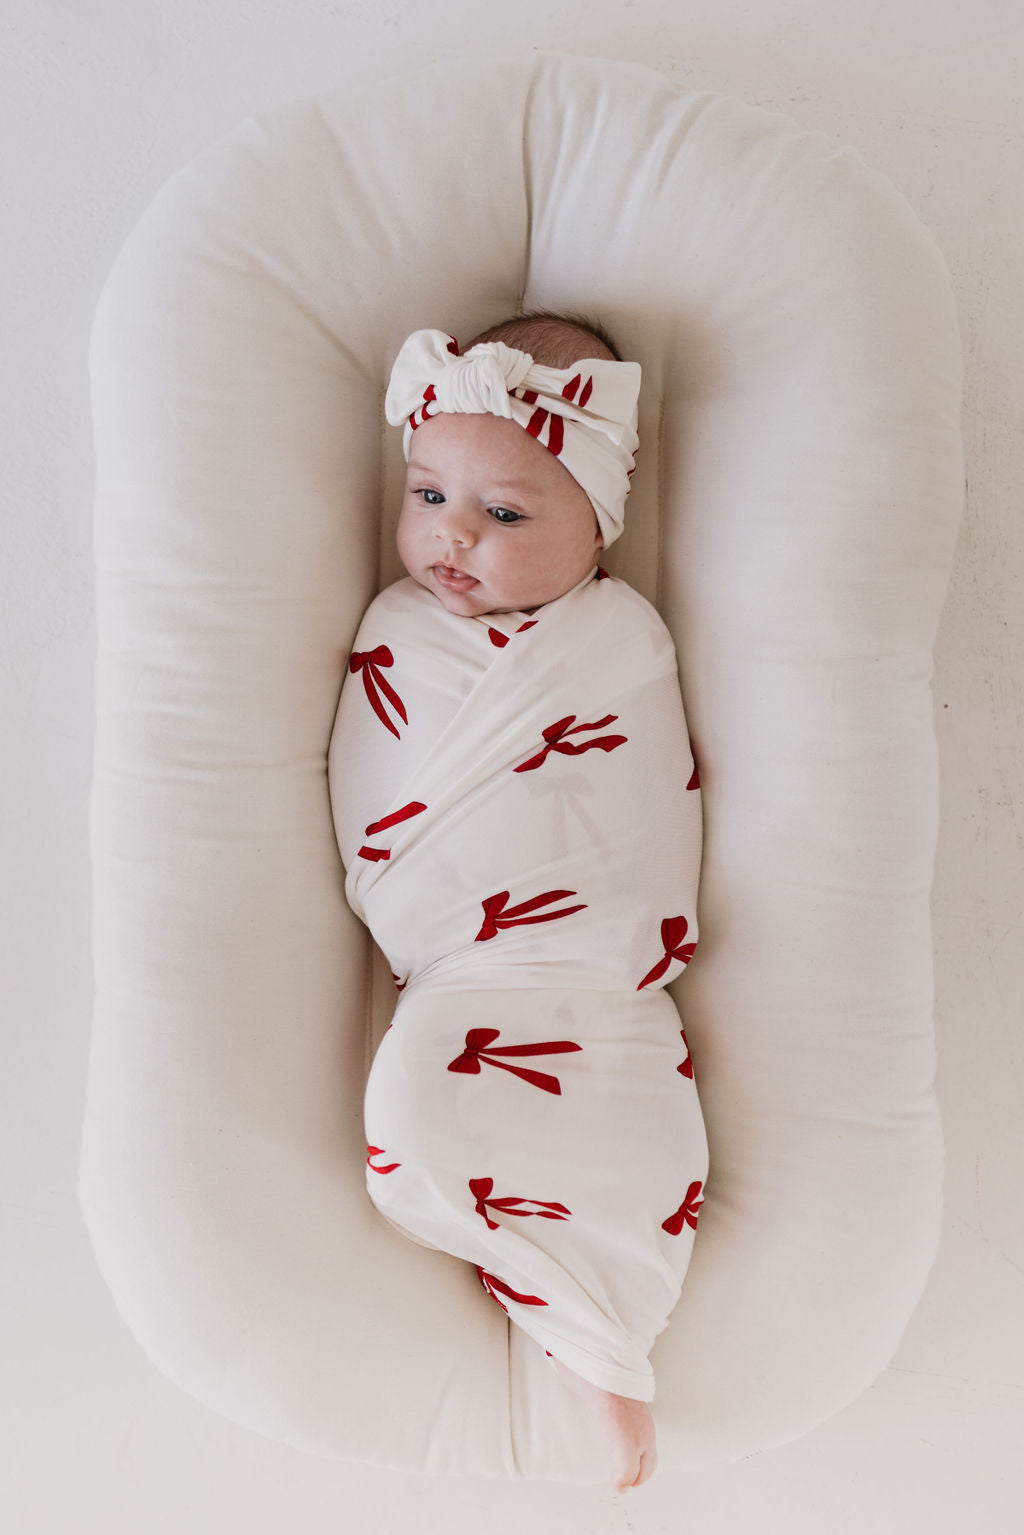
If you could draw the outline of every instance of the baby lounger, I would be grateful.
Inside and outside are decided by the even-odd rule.
[[[504,63],[468,61],[283,110],[245,124],[173,178],[116,260],[96,317],[92,356],[97,463],[98,717],[92,808],[96,1005],[81,1172],[81,1199],[100,1267],[126,1322],[152,1360],[188,1393],[252,1430],[310,1451],[404,1470],[604,1483],[604,1447],[593,1421],[461,1260],[405,1242],[373,1208],[365,1192],[364,1082],[396,994],[387,968],[344,901],[325,770],[329,738],[355,626],[374,592],[403,574],[392,546],[403,468],[400,433],[383,425],[382,394],[398,345],[421,325],[467,339],[520,304],[592,312],[644,369],[638,461],[624,534],[603,562],[655,604],[673,633],[705,807],[699,949],[672,993],[681,1008],[708,1129],[711,1171],[683,1296],[652,1353],[662,1468],[722,1464],[803,1434],[856,1397],[888,1363],[923,1287],[939,1234],[942,1153],[933,1085],[929,895],[938,810],[929,671],[962,502],[959,339],[948,274],[925,229],[891,184],[824,136],[725,96],[684,90],[636,66],[543,53]]]

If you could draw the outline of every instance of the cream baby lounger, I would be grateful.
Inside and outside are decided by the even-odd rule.
[[[151,1359],[185,1391],[254,1431],[321,1454],[413,1471],[606,1482],[601,1432],[464,1260],[405,1241],[368,1200],[363,1090],[395,1001],[393,977],[346,902],[328,792],[327,747],[358,621],[374,595],[403,575],[392,542],[405,463],[381,407],[390,365],[404,337],[426,323],[465,339],[522,305],[592,312],[643,370],[638,458],[624,534],[601,562],[655,606],[673,636],[704,806],[698,950],[671,992],[681,1012],[707,1127],[711,1167],[681,1298],[650,1354],[662,1470],[720,1464],[801,1435],[857,1396],[888,1363],[921,1291],[938,1241],[942,1156],[934,1090],[929,896],[938,810],[929,674],[962,501],[959,341],[948,273],[928,234],[899,193],[851,150],[732,98],[684,90],[642,67],[554,54],[496,63],[471,60],[278,111],[241,127],[178,174],[149,209],[116,261],[97,311],[91,356],[97,459],[97,731],[92,807],[96,997],[80,1192],[98,1262],[123,1317]]]

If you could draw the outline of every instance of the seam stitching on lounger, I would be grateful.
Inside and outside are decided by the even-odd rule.
[[[530,118],[537,89],[537,77],[534,73],[528,81],[523,108],[521,135],[521,160],[526,224],[523,251],[523,271],[520,286],[519,309],[521,313],[525,306],[525,293],[529,283],[532,260],[532,239],[534,216],[533,208],[534,200],[533,188],[530,175],[528,147]]]
[[[656,463],[656,486],[655,484],[657,529],[656,544],[657,550],[655,588],[655,605],[660,615],[662,611],[664,539],[664,531],[665,521],[663,513],[664,478],[663,468],[664,454],[664,435],[665,393],[662,387],[659,398]]]
[[[389,516],[389,509],[384,504],[384,494],[386,483],[386,463],[387,425],[385,414],[386,385],[380,384],[378,388],[378,416],[379,422],[378,473],[376,501],[379,513],[374,584],[374,593],[379,594],[381,590],[383,567],[383,552],[384,528]]]

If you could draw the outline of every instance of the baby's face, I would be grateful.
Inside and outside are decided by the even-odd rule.
[[[557,598],[578,583],[596,562],[602,541],[593,507],[584,491],[555,456],[514,421],[489,415],[452,413],[432,417],[413,433],[397,538],[398,552],[410,576],[437,596],[452,614],[471,617],[493,612],[531,610]]]

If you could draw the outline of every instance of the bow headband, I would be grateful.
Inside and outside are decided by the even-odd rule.
[[[535,363],[531,355],[498,342],[478,343],[461,356],[455,339],[441,330],[425,329],[411,333],[401,348],[393,366],[385,401],[385,415],[392,425],[404,424],[403,451],[408,461],[413,430],[439,413],[486,413],[514,420],[557,457],[590,498],[606,547],[620,534],[638,440],[636,429],[641,370],[638,363],[585,358],[564,370]]]

